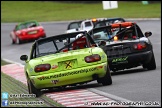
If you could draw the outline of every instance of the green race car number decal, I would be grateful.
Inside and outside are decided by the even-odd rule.
[[[112,63],[123,62],[129,62],[127,60],[128,56],[126,57],[116,58],[112,60]]]
[[[67,69],[71,69],[72,68],[72,64],[71,61],[67,61],[65,62],[66,68]]]
[[[60,68],[65,69],[63,70],[71,69],[75,67],[76,67],[77,63],[77,60],[75,59],[73,60],[63,61],[58,63]]]
[[[40,80],[50,79],[55,78],[66,76],[73,75],[74,74],[78,74],[86,72],[86,73],[89,72],[97,70],[99,70],[97,69],[102,67],[94,67],[96,68],[84,69],[83,69],[76,71],[69,72],[65,73],[61,73],[56,75],[44,76],[37,78]]]

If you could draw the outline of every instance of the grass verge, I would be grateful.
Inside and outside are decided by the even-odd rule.
[[[40,1],[1,1],[1,22],[21,22],[29,20],[36,20],[41,22],[44,21],[54,21],[71,20],[75,20],[91,18],[105,17],[110,18],[114,17],[133,18],[161,18],[161,2],[144,5],[140,2],[135,1],[135,2],[118,1],[118,7],[117,9],[113,9],[103,10],[103,6],[102,1],[98,3],[89,4],[81,3],[63,3],[51,1],[50,2]]]

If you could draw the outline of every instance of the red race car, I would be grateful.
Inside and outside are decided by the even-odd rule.
[[[10,36],[12,40],[12,44],[18,43],[19,44],[23,43],[24,41],[35,40],[39,38],[43,38],[46,37],[46,34],[44,29],[43,26],[42,26],[36,21],[26,21],[28,22],[23,22],[15,26],[14,30],[10,33]]]

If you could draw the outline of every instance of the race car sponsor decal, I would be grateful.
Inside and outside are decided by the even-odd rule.
[[[46,77],[42,76],[38,78],[39,80],[46,79],[44,78]]]
[[[52,80],[50,81],[54,84],[56,84],[60,81],[58,80]]]
[[[112,60],[112,63],[123,62],[129,62],[127,60],[128,56],[124,57],[118,58],[116,58]]]
[[[56,75],[44,76],[39,77],[38,79],[41,81],[42,80],[56,78],[66,76],[77,74],[90,72],[93,71],[95,71],[101,68],[102,67],[98,68],[100,67],[94,67],[96,68],[84,69],[80,69],[82,70],[75,71],[64,73],[60,73]]]
[[[99,66],[96,68],[103,68],[103,66]]]
[[[56,69],[58,66],[57,65],[53,65],[52,68],[52,69]]]
[[[33,69],[31,68],[28,70],[31,72],[33,72]]]

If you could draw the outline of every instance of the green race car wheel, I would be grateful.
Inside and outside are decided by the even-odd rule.
[[[28,82],[28,90],[29,94],[35,94],[37,98],[38,97],[41,95],[41,91],[39,89],[35,88],[31,81],[28,79],[27,84]]]
[[[108,69],[105,76],[99,79],[97,79],[98,84],[99,83],[102,83],[102,85],[111,85],[112,84],[112,80],[109,67],[108,65]]]

